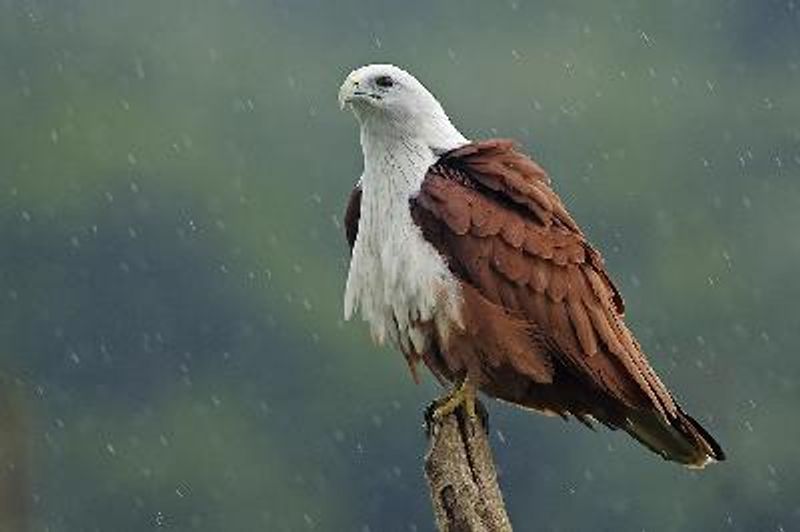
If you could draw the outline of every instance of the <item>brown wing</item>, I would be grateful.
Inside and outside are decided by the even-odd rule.
[[[563,394],[580,394],[584,399],[559,395],[559,389],[547,395],[551,409],[581,416],[589,414],[613,426],[621,426],[654,450],[666,454],[664,439],[683,438],[683,447],[671,459],[698,464],[707,456],[721,458],[721,450],[689,417],[684,415],[646,360],[645,356],[623,321],[623,301],[605,270],[601,256],[588,242],[549,184],[549,179],[538,165],[516,150],[512,141],[493,140],[467,145],[443,156],[429,171],[418,195],[411,202],[412,214],[426,237],[446,259],[452,271],[465,283],[477,289],[481,295],[513,315],[525,319],[547,338],[552,357],[578,386],[563,387]],[[585,404],[593,393],[597,397],[598,409]],[[586,412],[570,412],[580,401]],[[609,413],[609,399],[615,413]]]

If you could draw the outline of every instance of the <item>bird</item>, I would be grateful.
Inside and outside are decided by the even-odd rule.
[[[553,189],[549,175],[512,140],[498,138],[470,141],[455,127],[435,96],[408,71],[390,64],[371,64],[352,70],[341,85],[338,95],[340,107],[351,109],[359,125],[364,170],[351,192],[344,216],[345,235],[350,248],[350,262],[344,293],[344,314],[347,321],[359,313],[376,344],[390,343],[403,353],[414,380],[419,382],[418,366],[421,362],[448,391],[434,403],[433,417],[441,419],[461,407],[473,417],[478,393],[547,415],[573,418],[593,428],[597,423],[622,430],[665,459],[696,469],[726,458],[722,448],[701,424],[684,411],[658,376],[624,320],[624,302],[597,249],[589,241]]]

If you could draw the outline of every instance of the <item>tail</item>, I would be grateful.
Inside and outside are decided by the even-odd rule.
[[[625,423],[621,427],[636,439],[653,451],[661,455],[664,459],[674,461],[685,465],[691,468],[702,468],[709,463],[725,460],[725,454],[718,442],[694,419],[679,408],[676,416],[668,421],[654,411],[636,410],[629,413]]]

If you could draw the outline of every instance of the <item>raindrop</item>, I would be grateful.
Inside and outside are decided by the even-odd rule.
[[[136,74],[139,79],[144,79],[145,77],[145,72],[143,64],[141,58],[140,59],[137,55],[134,59],[134,63],[135,69]]]
[[[496,430],[496,434],[499,441],[503,444],[507,444],[507,440],[503,432],[499,430]]]

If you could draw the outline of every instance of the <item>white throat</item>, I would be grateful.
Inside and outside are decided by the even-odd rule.
[[[411,134],[410,129],[368,117],[359,117],[361,124],[361,142],[364,155],[364,172],[361,179],[362,197],[358,236],[353,251],[345,294],[345,319],[360,309],[363,319],[368,322],[374,339],[382,343],[387,336],[406,348],[412,345],[418,353],[423,350],[427,340],[417,325],[432,320],[443,330],[447,320],[459,320],[460,296],[457,283],[444,260],[424,238],[411,216],[409,200],[419,191],[430,166],[435,163],[441,153],[454,149],[468,142],[441,112],[441,120],[431,120],[429,129]]]

